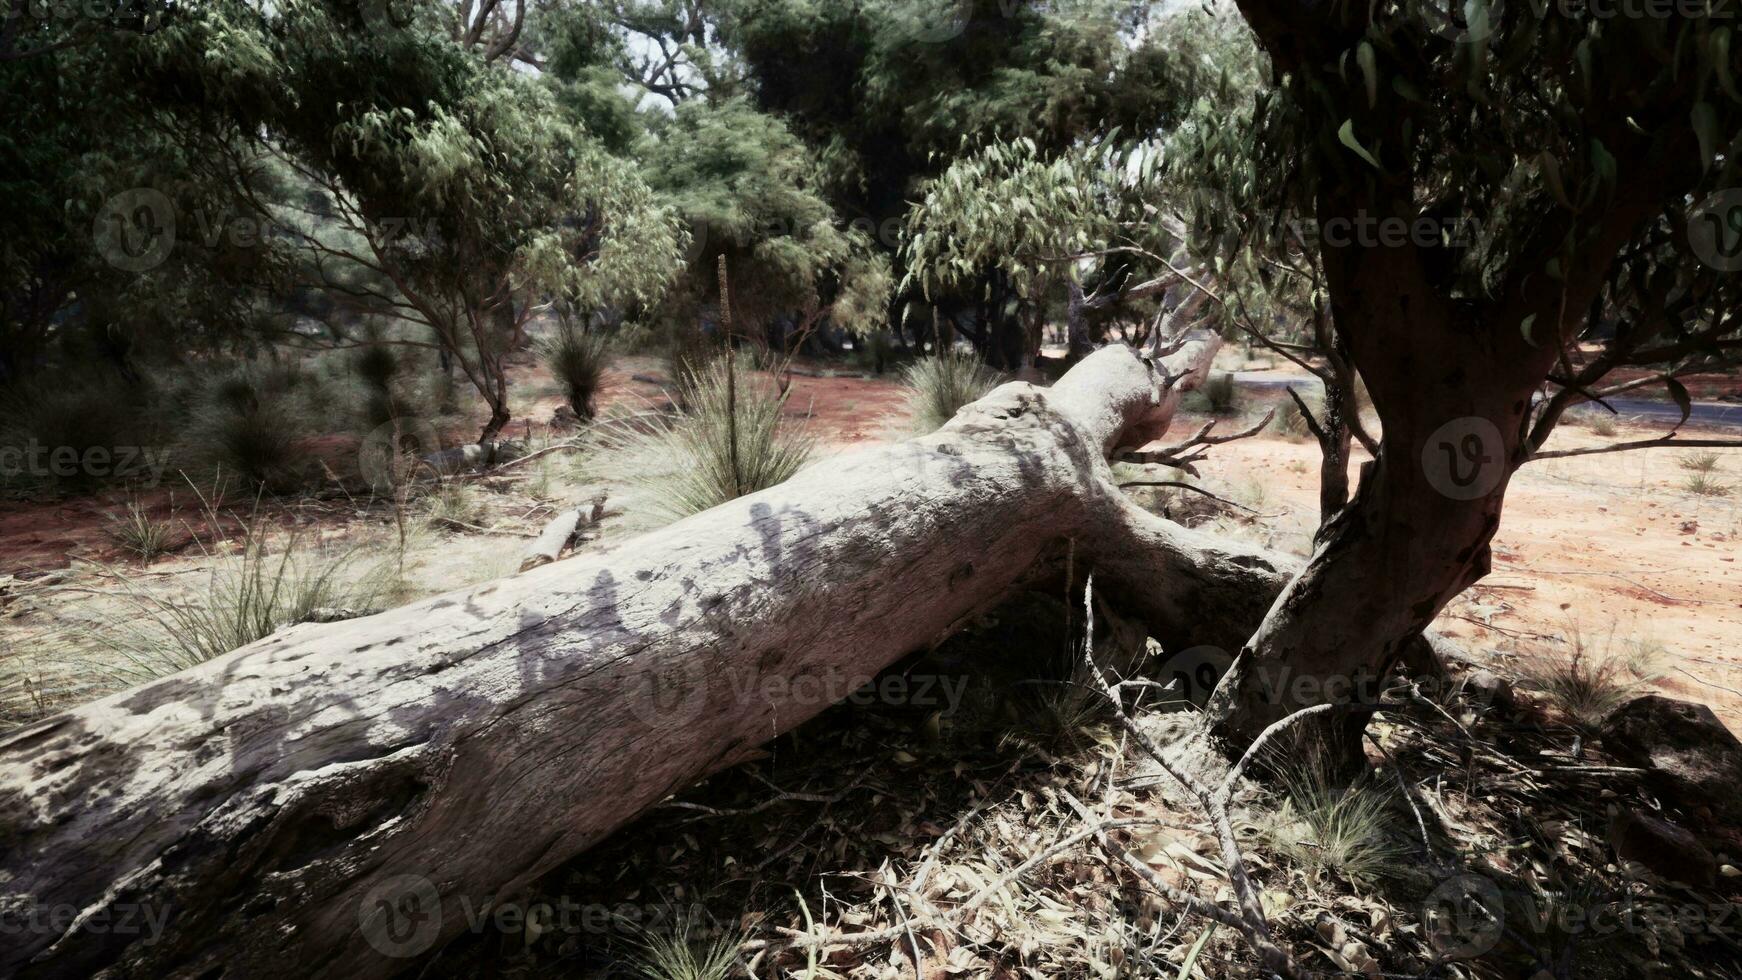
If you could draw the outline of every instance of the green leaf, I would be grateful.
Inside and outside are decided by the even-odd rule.
[[[1570,211],[1577,211],[1566,192],[1558,161],[1550,152],[1545,150],[1540,156],[1544,176],[1551,192],[1558,202]]]
[[[1716,158],[1719,147],[1720,134],[1717,114],[1710,102],[1700,101],[1693,108],[1690,115],[1691,123],[1700,144],[1700,154],[1703,170],[1709,171]]]
[[[1730,51],[1732,32],[1731,27],[1720,27],[1713,31],[1710,40],[1710,49],[1721,87],[1733,100],[1742,101],[1742,91],[1739,91],[1730,63]]]
[[[1378,80],[1375,51],[1371,43],[1364,40],[1357,47],[1357,61],[1363,73],[1369,107],[1375,107],[1377,98]]]
[[[1337,134],[1340,142],[1374,168],[1383,172],[1383,168],[1378,161],[1359,141],[1355,136],[1353,130],[1353,119],[1346,119]]]

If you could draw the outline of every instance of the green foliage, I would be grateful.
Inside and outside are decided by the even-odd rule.
[[[319,609],[367,609],[379,596],[381,579],[376,569],[364,565],[366,555],[362,547],[335,548],[311,541],[293,530],[275,536],[259,513],[242,523],[240,547],[228,553],[219,543],[199,547],[213,566],[203,593],[184,600],[129,584],[123,596],[138,615],[113,629],[119,660],[100,666],[118,682],[132,684],[192,667],[268,636],[284,626],[305,621]],[[211,525],[217,527],[223,522],[214,507],[207,510]],[[125,573],[116,578],[129,583]]]
[[[888,265],[865,229],[840,221],[818,188],[818,170],[803,146],[781,121],[738,97],[717,103],[694,101],[679,104],[672,119],[653,128],[654,140],[647,153],[648,179],[689,223],[692,239],[688,271],[667,302],[667,315],[692,328],[708,309],[717,317],[719,300],[718,262],[724,256],[731,276],[732,320],[737,333],[754,333],[780,314],[827,312],[838,326],[856,332],[872,330],[885,319],[889,284]]]
[[[134,496],[122,508],[106,518],[104,529],[109,539],[122,550],[136,558],[143,564],[147,564],[170,551],[176,537],[173,522],[153,517],[144,501]]]
[[[1728,497],[1733,490],[1729,485],[1722,482],[1709,472],[1697,472],[1688,476],[1682,483],[1682,488],[1689,492],[1699,496],[1712,497]]]
[[[1265,841],[1296,865],[1314,875],[1335,874],[1347,880],[1367,884],[1382,878],[1396,875],[1409,853],[1402,843],[1395,811],[1396,794],[1383,784],[1366,778],[1351,784],[1340,781],[1327,765],[1330,754],[1315,746],[1299,749],[1295,757],[1277,766],[1283,795],[1279,808],[1262,819],[1258,827]]]
[[[599,434],[599,450],[592,464],[602,474],[624,479],[654,499],[667,517],[681,518],[786,481],[809,463],[816,451],[815,439],[781,418],[789,397],[776,391],[768,379],[733,367],[727,359],[720,357],[692,376],[683,399],[685,411],[675,419],[607,426]]]
[[[909,390],[908,403],[912,429],[921,434],[934,431],[950,421],[965,406],[985,396],[1001,382],[1000,376],[980,362],[972,353],[949,351],[938,355],[920,359],[902,370],[902,380]]]
[[[1243,402],[1233,374],[1228,372],[1217,372],[1211,374],[1201,387],[1187,396],[1186,405],[1191,411],[1222,417],[1238,415],[1243,409]]]
[[[610,339],[600,332],[582,332],[569,323],[559,324],[555,332],[537,342],[540,356],[561,387],[570,407],[581,420],[591,420],[595,414],[594,399],[602,387],[604,373],[610,362]]]

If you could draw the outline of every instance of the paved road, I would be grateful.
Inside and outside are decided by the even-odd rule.
[[[1680,418],[1680,410],[1673,402],[1626,398],[1608,400],[1619,415],[1625,418],[1645,420],[1660,420],[1674,425]],[[1694,401],[1690,423],[1705,427],[1742,429],[1742,403]],[[1318,381],[1297,376],[1275,375],[1268,372],[1235,372],[1236,383],[1244,388],[1281,394],[1284,388],[1294,386],[1302,391],[1317,390]]]

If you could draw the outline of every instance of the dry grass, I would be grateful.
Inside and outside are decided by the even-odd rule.
[[[1614,624],[1595,634],[1576,623],[1569,626],[1560,642],[1539,642],[1519,648],[1516,666],[1526,686],[1542,694],[1553,707],[1577,727],[1595,731],[1613,710],[1643,691],[1646,685],[1661,674],[1659,666],[1665,655],[1664,647],[1649,638],[1618,637]]]
[[[986,366],[972,352],[950,351],[934,357],[924,358],[902,369],[902,380],[909,390],[908,407],[913,432],[923,434],[933,432],[950,421],[964,407],[989,393],[1001,382],[1001,375]]]
[[[1678,466],[1683,469],[1702,474],[1710,474],[1716,470],[1720,461],[1719,455],[1714,452],[1706,451],[1683,455],[1678,460]]]
[[[105,524],[105,534],[118,548],[137,559],[143,564],[148,564],[170,551],[177,537],[173,522],[154,518],[144,504],[136,497],[131,499],[118,511],[110,515]]]
[[[1729,497],[1734,489],[1729,485],[1722,482],[1709,471],[1698,471],[1690,474],[1681,484],[1682,489],[1697,496],[1708,497]]]
[[[788,401],[766,376],[734,368],[727,359],[718,359],[695,377],[684,400],[686,410],[673,418],[649,417],[599,424],[581,471],[584,479],[621,482],[646,495],[665,518],[678,519],[787,481],[812,460],[818,443],[804,428],[783,418]]]
[[[1297,751],[1296,756],[1276,766],[1283,794],[1278,807],[1256,821],[1260,835],[1273,849],[1314,878],[1332,874],[1354,883],[1369,884],[1395,872],[1397,864],[1408,854],[1397,818],[1398,801],[1396,791],[1366,778],[1343,787],[1325,765],[1323,754]]]

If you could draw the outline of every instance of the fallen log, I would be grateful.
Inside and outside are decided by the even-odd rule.
[[[1164,432],[1182,391],[1202,381],[1219,341],[1207,335],[1187,344],[1154,371],[1122,345],[1094,353],[1049,390],[1012,382],[968,407],[938,433],[826,460],[787,482],[615,547],[361,620],[291,628],[219,659],[0,736],[0,976],[374,977],[392,975],[669,794],[751,755],[761,743],[806,721],[906,654],[942,640],[1050,562],[1102,560],[1096,586],[1133,599],[1134,614],[1167,643],[1239,643],[1256,625],[1282,575],[1268,554],[1173,525],[1135,509],[1113,483],[1107,460]],[[1184,380],[1158,395],[1159,369]]]
[[[578,508],[563,512],[549,522],[524,553],[519,570],[523,572],[555,562],[584,528],[598,523],[603,516],[606,499],[603,494],[594,499],[589,510],[584,513]]]

